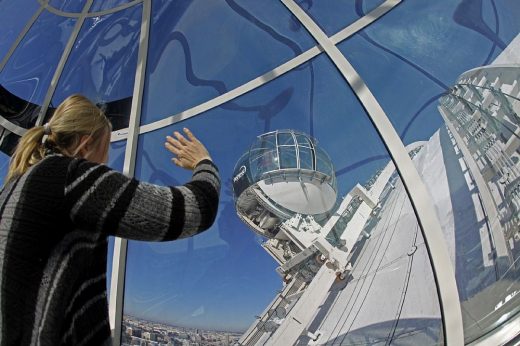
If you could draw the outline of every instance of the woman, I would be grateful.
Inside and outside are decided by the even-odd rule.
[[[111,344],[106,294],[107,237],[111,235],[138,240],[163,241],[192,236],[210,227],[217,213],[220,185],[218,172],[205,148],[188,129],[184,129],[187,138],[175,131],[175,138],[168,136],[165,145],[168,150],[177,156],[171,160],[178,166],[193,170],[192,181],[180,187],[161,187],[131,179],[103,165],[107,160],[111,126],[105,115],[84,96],[74,95],[65,100],[58,108],[48,124],[30,129],[21,139],[12,157],[5,185],[0,191],[0,250],[1,286],[0,345],[98,345]]]

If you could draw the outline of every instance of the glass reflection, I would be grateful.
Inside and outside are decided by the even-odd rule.
[[[43,12],[17,48],[0,74],[0,93],[2,101],[1,116],[22,127],[29,128],[34,124],[39,112],[39,108],[43,102],[56,68],[75,23],[75,19],[70,19],[53,15],[48,12]]]
[[[306,32],[279,1],[271,0],[261,2],[228,0],[210,2],[203,0],[183,1],[153,1],[152,6],[152,20],[150,32],[150,40],[142,123],[149,123],[185,110],[211,99],[243,84],[269,71],[301,53],[315,44]],[[226,106],[232,108],[235,104],[231,103]]]
[[[383,3],[385,0],[358,0],[354,1],[346,0],[324,1],[314,0],[300,0],[295,2],[297,2],[321,28],[326,33],[331,36],[354,22]]]
[[[173,167],[166,152],[158,149],[166,135],[185,126],[190,128],[210,150],[219,167],[224,183],[217,222],[210,230],[193,238],[158,244],[129,242],[122,340],[125,345],[152,337],[163,343],[190,340],[206,345],[213,342],[252,344],[276,336],[287,315],[294,313],[303,305],[320,303],[305,320],[305,328],[316,335],[321,332],[320,343],[358,342],[365,336],[370,341],[440,344],[443,339],[436,289],[423,239],[405,190],[386,151],[358,101],[326,57],[320,56],[310,62],[233,101],[233,107],[225,105],[171,126],[140,136],[136,174],[141,179],[160,184],[178,184],[189,179],[189,173]],[[309,301],[306,288],[312,287],[323,263],[314,251],[299,267],[277,273],[288,259],[302,252],[302,248],[277,238],[268,239],[252,233],[237,215],[231,190],[235,164],[259,134],[289,128],[312,134],[331,158],[326,163],[324,152],[316,153],[316,162],[331,172],[334,163],[338,189],[343,199],[338,199],[332,210],[321,215],[300,215],[299,224],[309,232],[319,229],[334,229],[336,240],[325,231],[323,246],[348,259],[351,265],[336,282],[336,275],[319,274],[326,282],[320,281],[326,288],[315,291],[320,294]],[[253,175],[263,169],[261,157],[274,157],[277,138],[267,136],[264,144],[252,147]],[[304,334],[298,341],[305,344],[310,341]]]
[[[0,37],[0,62],[7,53],[18,36],[22,31],[28,21],[37,11],[40,5],[37,1],[29,0],[24,1],[18,1],[14,2],[10,1],[4,1],[0,2],[0,21],[2,24],[2,34]],[[20,7],[25,10],[20,11]]]
[[[517,62],[508,59],[504,50],[517,51],[518,45],[508,43],[518,35],[518,25],[512,24],[520,11],[520,5],[466,1],[457,2],[441,1],[421,6],[416,3],[404,2],[368,28],[340,45],[341,50],[360,74],[383,107],[404,142],[409,145],[422,142],[422,146],[411,151],[414,162],[430,192],[447,242],[455,271],[459,295],[461,301],[465,341],[471,342],[491,331],[518,312],[519,273],[517,269],[519,232],[517,188],[520,167],[518,163],[518,67],[503,71],[500,66]],[[446,52],[450,52],[449,62],[443,62]],[[401,18],[412,18],[405,24]]]
[[[142,5],[137,5],[113,14],[90,18],[86,19],[61,76],[55,93],[52,99],[52,105],[58,105],[68,96],[75,93],[81,93],[102,106],[112,122],[114,130],[127,127],[130,112],[139,43],[142,9]]]
[[[520,67],[497,67],[493,64],[482,68],[474,69],[461,75],[454,86],[440,100],[439,111],[446,123],[446,128],[439,131],[439,140],[447,161],[458,162],[458,166],[446,171],[447,181],[453,186],[459,180],[458,194],[451,193],[453,209],[459,212],[457,216],[465,216],[465,222],[456,224],[462,232],[467,226],[480,231],[480,237],[466,230],[466,237],[472,241],[460,246],[460,256],[466,258],[466,263],[460,266],[460,271],[469,272],[458,280],[466,319],[465,325],[467,338],[476,338],[519,310],[517,293],[520,289],[520,273],[515,263],[520,258],[518,248],[520,241],[520,174],[519,155],[520,139],[520,101],[518,87]],[[464,170],[470,175],[461,180]]]
[[[132,0],[94,0],[94,1],[89,11],[91,12],[95,12],[107,10],[112,9],[129,2],[134,1]]]
[[[56,9],[66,12],[78,13],[82,12],[83,8],[87,2],[86,0],[50,0],[49,5],[55,8]]]

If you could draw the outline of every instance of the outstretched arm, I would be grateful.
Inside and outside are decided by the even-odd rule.
[[[189,139],[180,140],[178,133],[174,134],[183,147],[175,146],[175,152],[165,143],[166,148],[177,155],[174,162],[180,166],[193,170],[191,181],[182,186],[174,187],[163,187],[135,180],[104,166],[82,160],[75,160],[70,163],[65,190],[65,198],[71,220],[76,227],[92,230],[130,239],[162,241],[191,236],[211,227],[217,214],[220,186],[220,180],[217,167],[212,162],[205,148],[190,132],[185,130]]]

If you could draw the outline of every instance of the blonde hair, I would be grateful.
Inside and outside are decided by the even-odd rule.
[[[86,135],[90,137],[95,141],[100,142],[104,134],[112,128],[110,122],[101,109],[100,109],[88,99],[81,95],[76,94],[70,96],[61,103],[55,111],[49,123],[43,126],[36,126],[27,131],[21,138],[11,158],[8,172],[5,181],[6,183],[12,179],[23,175],[29,168],[43,159],[49,151],[60,153],[67,156],[76,156],[81,148],[86,143],[80,143],[81,138]]]

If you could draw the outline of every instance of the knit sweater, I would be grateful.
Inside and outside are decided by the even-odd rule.
[[[96,164],[85,160],[55,155],[46,158],[31,168],[21,177],[10,182],[0,190],[0,276],[1,284],[0,345],[111,345],[106,292],[107,236],[112,235],[135,240],[162,241],[192,236],[210,227],[216,217],[220,186],[218,171],[211,161],[205,159],[194,169],[191,181],[181,187],[162,187],[131,179],[103,165]]]

